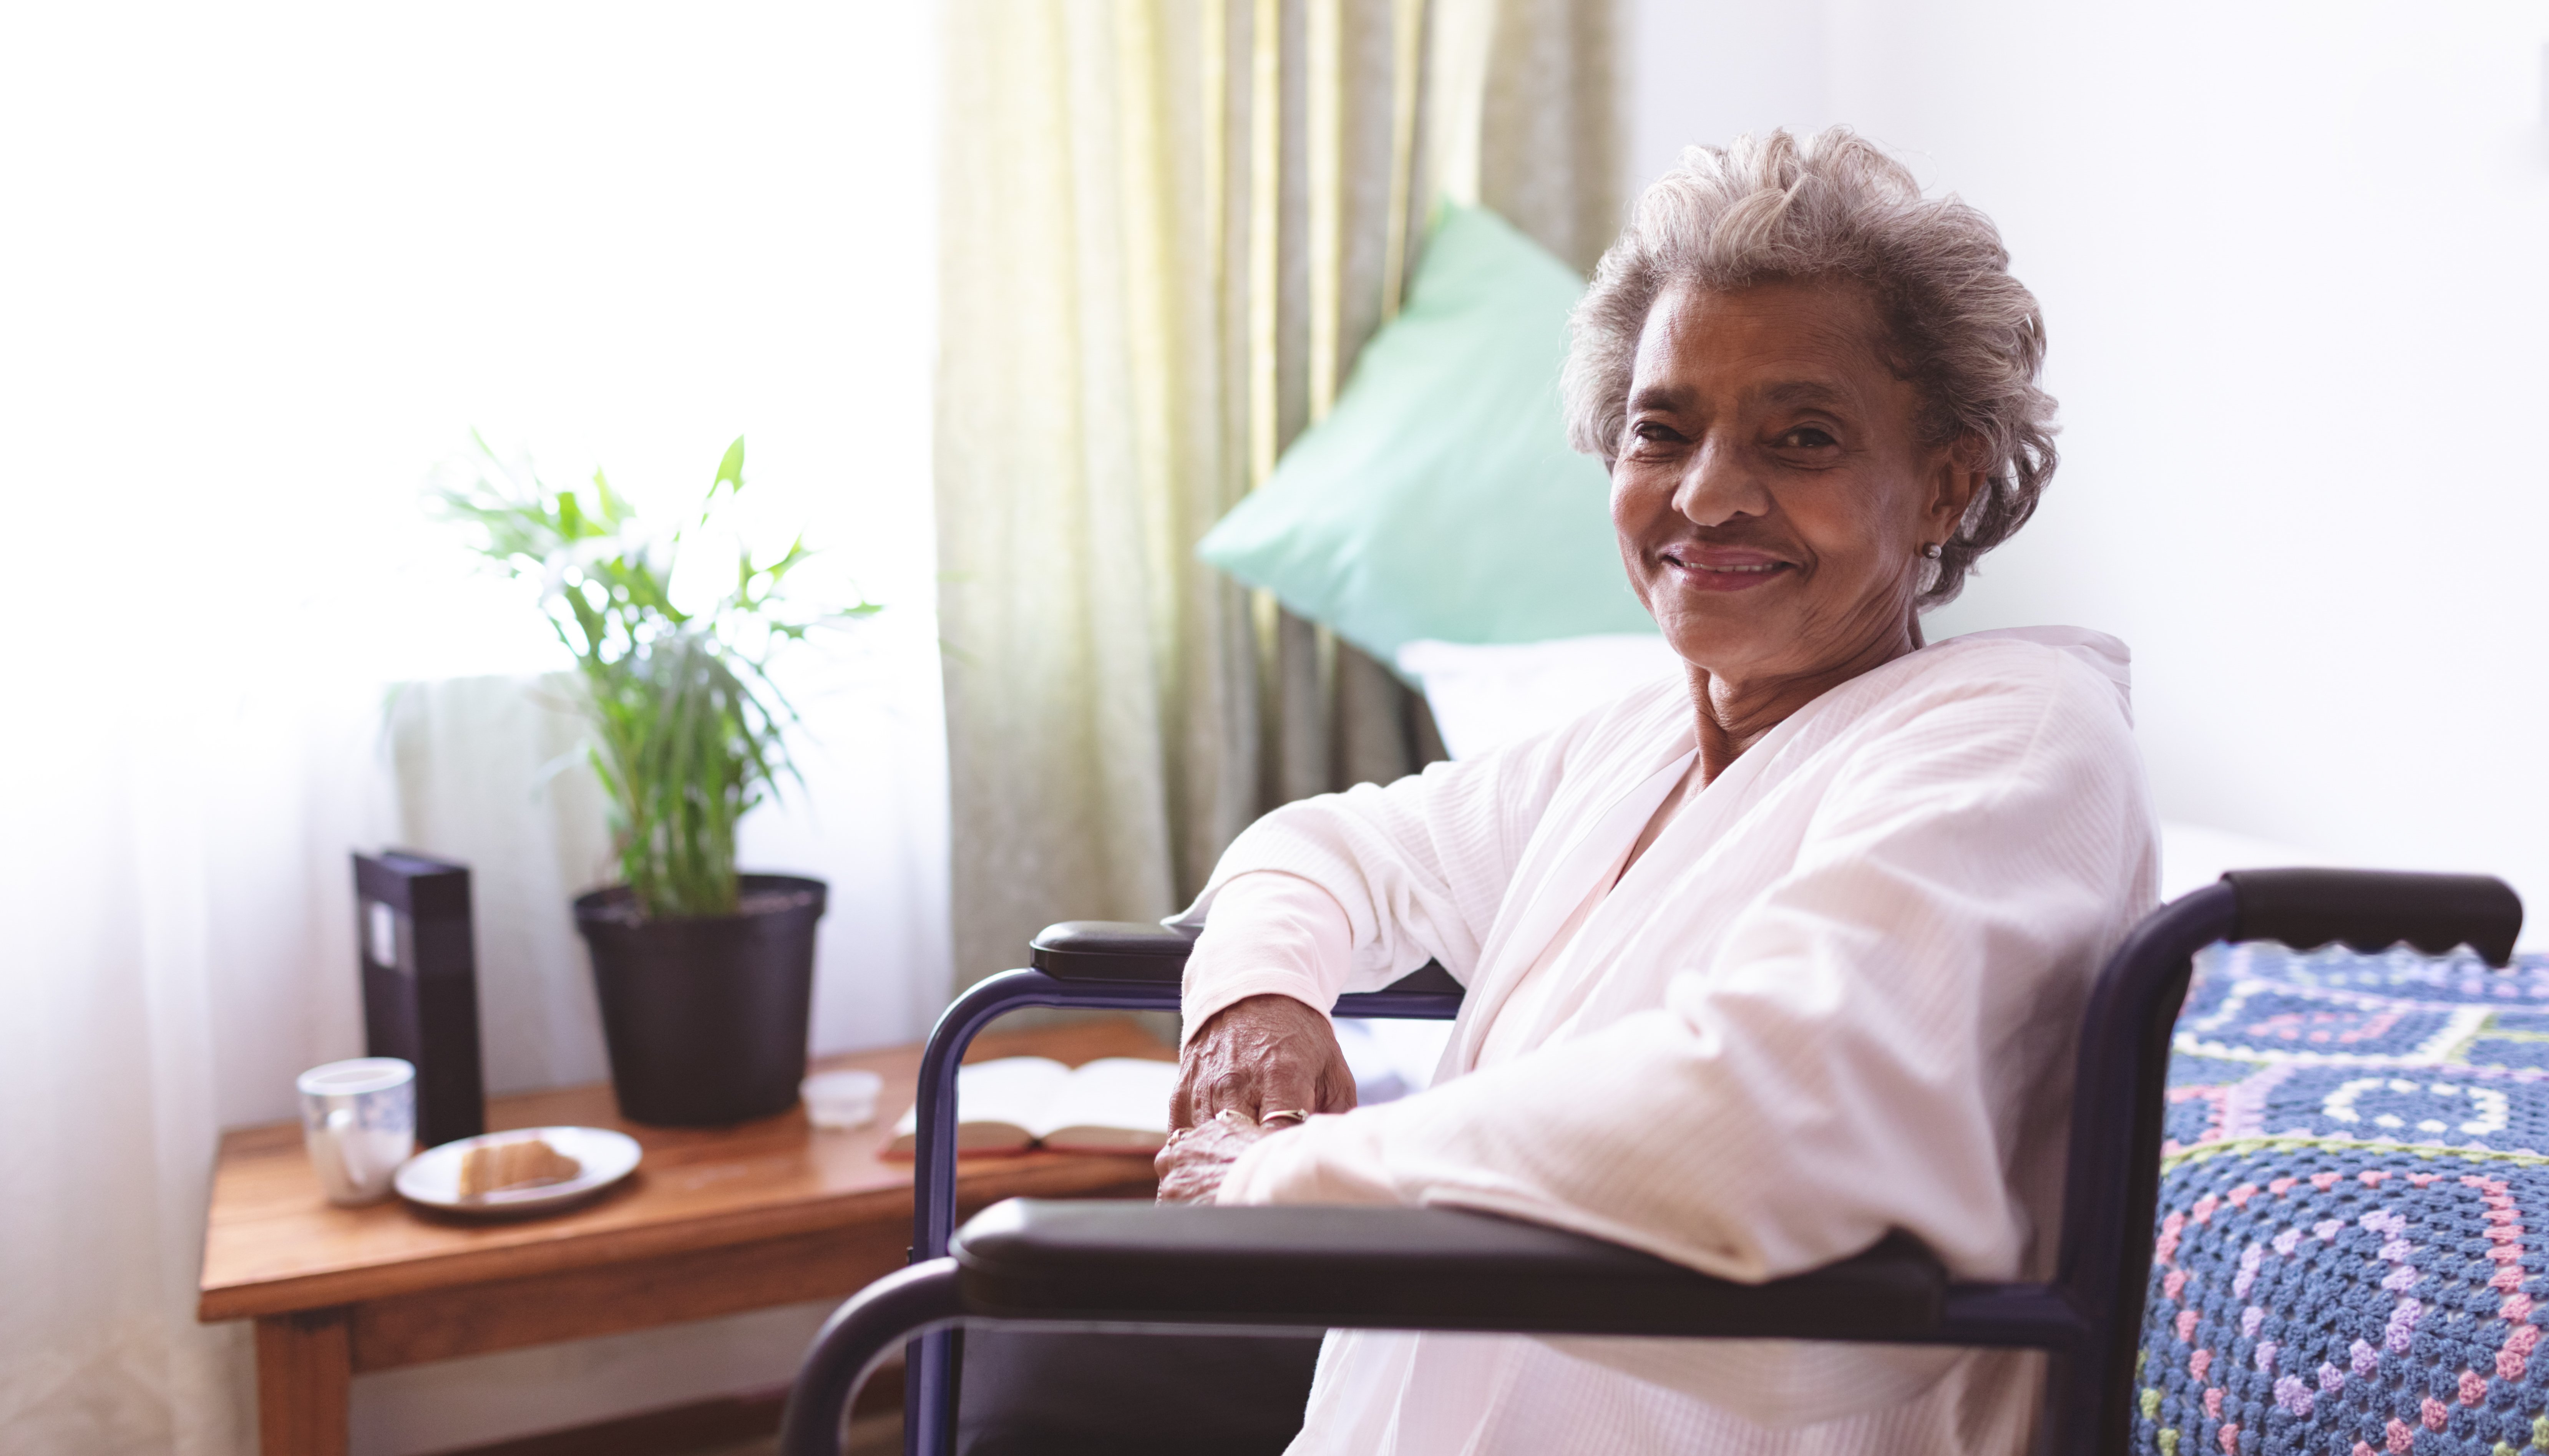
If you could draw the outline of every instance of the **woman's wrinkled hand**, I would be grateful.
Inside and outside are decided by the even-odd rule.
[[[1262,994],[1242,999],[1214,1014],[1186,1044],[1171,1108],[1172,1132],[1196,1128],[1225,1111],[1236,1111],[1256,1124],[1284,1113],[1316,1114],[1346,1112],[1358,1105],[1354,1077],[1328,1019],[1311,1006],[1285,995]]]
[[[1162,1202],[1212,1202],[1230,1168],[1251,1145],[1312,1114],[1350,1111],[1358,1103],[1353,1075],[1328,1020],[1311,1006],[1290,997],[1268,994],[1246,998],[1216,1013],[1186,1044],[1171,1108],[1172,1137],[1155,1159]]]
[[[1234,1162],[1253,1144],[1295,1125],[1287,1119],[1269,1126],[1260,1124],[1234,1110],[1227,1110],[1199,1125],[1174,1133],[1155,1159],[1160,1203],[1211,1203]]]

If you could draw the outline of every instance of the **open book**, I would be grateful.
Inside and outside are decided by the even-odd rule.
[[[1176,1062],[1130,1057],[1100,1058],[1075,1068],[1045,1057],[1019,1056],[967,1064],[958,1071],[959,1155],[1023,1152],[1036,1143],[1056,1151],[1145,1153],[1157,1151],[1168,1138],[1169,1103],[1179,1075]],[[904,1113],[886,1155],[909,1158],[916,1140],[916,1109]]]

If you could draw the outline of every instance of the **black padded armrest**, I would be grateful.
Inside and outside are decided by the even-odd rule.
[[[1158,983],[1179,982],[1197,932],[1184,932],[1146,922],[1070,921],[1049,926],[1030,940],[1031,967],[1062,980]]]
[[[1447,1209],[1194,1206],[1011,1200],[989,1208],[956,1234],[952,1247],[967,1310],[988,1317],[1138,1320],[1217,1314],[1233,1325],[1350,1326],[1639,1335],[1785,1337],[1874,1340],[1918,1338],[1940,1325],[1946,1281],[1941,1267],[1916,1241],[1899,1234],[1842,1263],[1760,1286],[1723,1281],[1600,1239],[1490,1216]]]
[[[1464,995],[1464,987],[1437,961],[1429,960],[1423,965],[1401,977],[1384,988],[1384,994],[1417,994],[1446,996],[1457,1000]]]
[[[2221,876],[2234,888],[2239,905],[2233,940],[2273,940],[2302,951],[2338,941],[2365,953],[2381,953],[2402,942],[2438,956],[2465,943],[2495,966],[2507,964],[2524,916],[2519,897],[2505,882],[2493,876],[2312,868],[2234,870]]]
[[[1198,932],[1181,931],[1147,922],[1072,921],[1050,925],[1030,940],[1031,967],[1061,980],[1123,983],[1178,983]],[[1419,993],[1459,997],[1463,989],[1438,962],[1430,961],[1385,988],[1390,993]]]

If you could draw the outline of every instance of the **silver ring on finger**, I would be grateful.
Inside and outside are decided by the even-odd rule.
[[[1295,1124],[1305,1123],[1312,1114],[1301,1109],[1265,1112],[1259,1120],[1262,1125],[1271,1124],[1280,1121],[1288,1121]]]

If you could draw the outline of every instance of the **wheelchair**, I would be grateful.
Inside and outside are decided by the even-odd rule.
[[[2083,1016],[2055,1275],[2046,1283],[1953,1281],[1928,1250],[1900,1232],[1833,1265],[1758,1285],[1722,1280],[1602,1240],[1484,1214],[1430,1208],[1218,1207],[1020,1200],[994,1205],[955,1231],[955,1072],[972,1038],[997,1016],[1026,1007],[1174,1011],[1190,936],[1154,926],[1069,921],[1034,939],[1031,967],[987,978],[954,1002],[931,1036],[920,1071],[912,1263],[842,1304],[810,1346],[782,1417],[782,1456],[836,1456],[850,1400],[867,1373],[906,1341],[904,1441],[909,1456],[943,1456],[955,1449],[958,1327],[1208,1333],[1349,1327],[1530,1334],[1835,1340],[2040,1349],[2048,1353],[2038,1451],[2122,1453],[2132,1437],[2138,1328],[2151,1269],[2171,1035],[2198,954],[2219,943],[2341,944],[2372,954],[2403,944],[2436,956],[2466,945],[2493,966],[2507,965],[2523,913],[2514,891],[2495,877],[2322,869],[2240,870],[2159,909],[2137,926],[2097,976]],[[1342,997],[1336,1016],[1448,1019],[1459,1012],[1459,984],[1432,965],[1381,991]]]

